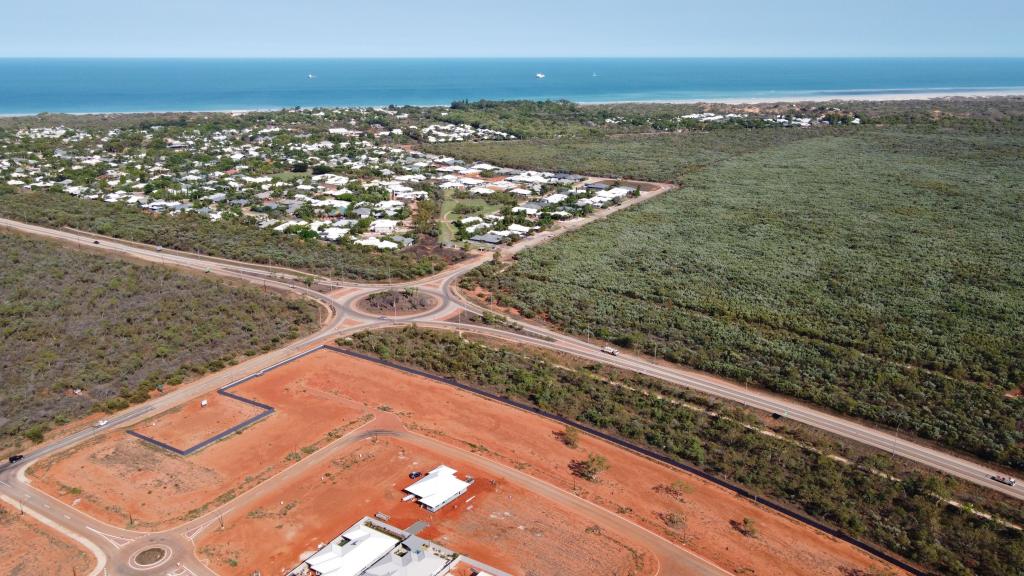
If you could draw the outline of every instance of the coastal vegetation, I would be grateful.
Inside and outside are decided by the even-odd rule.
[[[860,539],[873,542],[941,574],[1024,575],[1024,533],[973,512],[997,513],[1013,523],[1024,521],[1017,502],[891,458],[789,423],[780,423],[748,409],[726,403],[651,378],[534,349],[495,346],[493,342],[446,332],[408,328],[358,333],[337,343],[393,361],[453,378],[462,383],[527,404],[686,462],[803,512]],[[591,455],[571,465],[582,478],[594,479],[601,470],[601,457]],[[575,441],[569,428],[553,441]],[[740,527],[753,534],[754,527],[746,523]],[[951,499],[967,505],[951,506]]]
[[[513,266],[488,264],[463,279],[464,288],[483,287],[495,303],[550,322],[562,329],[782,393],[846,414],[884,424],[1003,464],[1024,469],[1024,322],[1024,227],[1017,210],[1024,200],[1024,123],[1020,105],[1016,113],[943,115],[931,122],[926,109],[885,118],[896,124],[794,129],[764,128],[618,137],[566,142],[532,141],[444,145],[450,153],[488,161],[675,181],[681,188],[518,255]]]
[[[21,437],[39,441],[50,426],[64,424],[95,410],[118,410],[149,398],[150,394],[204,373],[219,370],[241,357],[266,352],[315,329],[319,313],[316,304],[154,265],[137,264],[18,235],[0,234],[0,249],[4,262],[0,269],[0,403],[0,449],[16,445]]]

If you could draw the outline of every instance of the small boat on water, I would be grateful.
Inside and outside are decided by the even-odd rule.
[[[536,76],[537,79],[543,79],[547,76],[543,73],[537,73]]]
[[[317,78],[316,77],[316,76],[312,74],[308,74],[308,79],[312,80]]]

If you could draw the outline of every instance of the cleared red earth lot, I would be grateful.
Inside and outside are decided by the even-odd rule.
[[[180,457],[117,431],[32,466],[34,484],[102,519],[124,525],[130,512],[139,529],[168,528],[231,501],[223,529],[214,524],[199,535],[197,553],[229,573],[247,573],[242,567],[276,575],[365,515],[385,512],[401,529],[417,519],[432,524],[421,535],[512,573],[620,574],[681,573],[690,552],[731,573],[833,575],[891,569],[860,550],[733,495],[718,486],[583,434],[576,449],[558,440],[562,425],[424,377],[323,349],[234,388],[232,392],[275,407],[274,415],[189,457]],[[435,515],[400,499],[411,469],[426,471],[441,462],[479,478],[467,495]],[[153,422],[193,422],[207,434],[240,416],[227,405],[199,418],[197,406],[154,417]],[[611,466],[593,483],[572,476],[568,464],[592,453],[605,455]],[[369,440],[347,433],[358,428],[360,434],[379,429],[402,435]]]
[[[177,407],[147,421],[144,426],[136,426],[135,431],[182,450],[193,446],[213,436],[260,414],[263,410],[259,407],[218,394],[211,394],[207,396]],[[207,406],[201,405],[205,401]]]
[[[111,432],[33,465],[29,472],[35,486],[110,524],[138,529],[151,530],[168,528],[189,520],[249,489],[294,463],[304,454],[317,450],[370,418],[364,407],[332,390],[331,369],[294,362],[233,388],[231,392],[275,407],[275,412],[254,425],[187,457],[178,456],[121,432]],[[176,411],[165,412],[134,427],[135,431],[160,438],[181,449],[226,429],[251,407],[243,403],[216,394],[207,396],[211,405],[200,409],[198,398]]]
[[[217,524],[198,538],[197,550],[218,572],[249,574],[257,570],[265,574],[278,574],[295,566],[305,556],[365,515],[388,514],[391,524],[405,528],[420,520],[431,524],[420,535],[473,558],[516,574],[637,575],[654,573],[653,559],[635,542],[624,542],[622,537],[593,528],[586,518],[539,498],[504,479],[492,477],[482,470],[396,438],[363,439],[338,452],[331,460],[305,471],[285,486],[276,488],[226,515],[223,530]],[[428,471],[442,463],[456,468],[460,477],[468,474],[477,479],[466,494],[456,502],[433,514],[413,502],[402,502],[403,489],[412,482],[407,475],[411,470]]]

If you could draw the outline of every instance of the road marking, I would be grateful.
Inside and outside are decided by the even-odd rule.
[[[106,534],[95,529],[87,525],[87,529],[103,537],[115,547],[115,548],[120,549],[132,543],[135,540],[123,537]]]
[[[223,517],[232,511],[234,508],[229,508],[219,513],[213,518],[207,522],[191,530],[185,532],[185,534],[188,539],[194,543],[195,537],[202,531],[214,523],[219,521],[223,521]]]
[[[2,485],[8,488],[13,488],[11,485],[1,480],[0,481],[0,485]]]

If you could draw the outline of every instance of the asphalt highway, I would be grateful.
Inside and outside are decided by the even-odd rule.
[[[77,245],[83,249],[105,251],[137,259],[242,280],[315,299],[324,306],[328,318],[316,332],[269,353],[245,361],[115,415],[103,429],[87,428],[39,447],[15,464],[0,464],[0,497],[82,542],[100,559],[92,576],[103,574],[182,576],[215,574],[195,558],[192,538],[226,512],[217,510],[174,530],[158,533],[142,533],[106,525],[33,488],[24,473],[30,463],[112,429],[123,429],[146,417],[265,369],[314,346],[357,331],[412,324],[420,326],[477,333],[517,343],[533,345],[652,376],[697,391],[766,411],[879,449],[1024,501],[1024,482],[1012,487],[992,481],[991,476],[1005,473],[979,462],[928,446],[914,438],[904,437],[758,389],[751,389],[698,372],[668,365],[646,357],[602,353],[602,345],[571,337],[541,325],[516,320],[527,330],[516,331],[453,321],[461,312],[484,312],[480,306],[464,297],[456,287],[463,274],[492,258],[489,253],[476,255],[430,277],[408,282],[362,284],[318,278],[312,289],[303,282],[307,275],[293,270],[207,257],[65,229],[53,229],[0,218],[0,227]],[[415,288],[435,298],[436,307],[414,315],[372,314],[362,310],[355,304],[369,294],[388,287]],[[674,557],[673,571],[666,574],[721,574],[717,567],[694,561],[695,557]],[[167,549],[166,560],[155,566],[139,567],[130,560],[140,550],[153,545]],[[540,235],[513,249],[517,251],[568,231],[578,225]],[[552,497],[553,487],[528,477],[519,479],[539,493]],[[677,547],[664,542],[652,544],[660,560]],[[265,488],[263,484],[231,503],[236,506],[244,498],[253,498]]]

